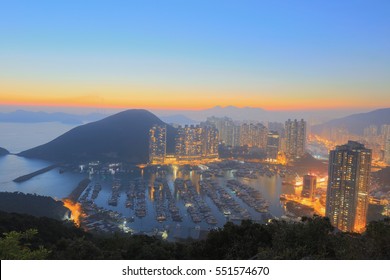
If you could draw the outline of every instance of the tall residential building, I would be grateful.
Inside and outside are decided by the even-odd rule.
[[[365,128],[364,129],[364,136],[367,138],[376,137],[378,134],[378,127],[375,125],[371,125]]]
[[[175,149],[176,157],[180,160],[188,160],[200,158],[202,154],[202,130],[200,126],[196,126],[192,125],[190,126],[186,125],[183,127],[179,126],[177,130],[177,134],[175,144]]]
[[[213,126],[207,125],[201,126],[197,125],[195,126],[193,125],[189,126],[187,125],[183,127],[179,126],[177,130],[177,135],[175,141],[175,152],[177,160],[198,160],[204,158],[218,158],[218,130]]]
[[[332,225],[343,231],[348,231],[361,232],[365,230],[366,222],[368,203],[368,191],[371,165],[372,153],[371,149],[366,149],[364,145],[354,141],[348,141],[346,145],[337,146],[335,150],[330,150],[329,165],[326,210],[326,215],[330,220]]]
[[[381,126],[381,135],[383,139],[383,144],[385,144],[386,140],[389,139],[390,139],[390,124],[385,124]]]
[[[149,134],[149,162],[153,164],[157,164],[164,163],[165,158],[166,154],[166,141],[167,129],[165,125],[155,125],[150,129]]]
[[[384,152],[383,157],[384,155],[383,161],[384,159],[385,164],[390,165],[390,124],[385,124],[381,126],[381,142],[382,148]]]
[[[279,150],[280,142],[280,137],[278,132],[274,131],[270,131],[269,133],[268,131],[267,142],[266,152],[267,154],[267,158],[273,160],[277,160]]]
[[[213,126],[207,125],[203,125],[202,128],[202,156],[208,158],[218,158],[218,153],[219,135],[218,130]]]
[[[313,175],[304,175],[303,180],[303,185],[301,195],[303,197],[313,199],[315,194],[316,189],[317,177]]]
[[[390,136],[387,140],[386,138],[385,145],[384,160],[385,164],[390,165]]]
[[[250,147],[256,147],[265,149],[267,145],[267,128],[263,125],[260,123],[255,124],[251,123],[243,123],[240,128],[240,146],[244,146],[246,145]]]
[[[240,127],[239,125],[235,125],[233,126],[233,130],[232,145],[230,146],[235,147],[240,146],[240,136],[241,130],[240,132]]]
[[[293,121],[289,119],[289,120],[285,122],[285,131],[286,147],[286,151],[285,151],[287,156],[292,159],[301,157],[305,154],[306,138],[306,123],[303,119],[299,121],[295,120]]]
[[[239,127],[234,123],[232,119],[226,117],[222,118],[212,117],[208,117],[210,118],[207,118],[206,124],[211,125],[213,125],[218,131],[218,135],[219,141],[223,143],[227,146],[239,146],[239,133]]]

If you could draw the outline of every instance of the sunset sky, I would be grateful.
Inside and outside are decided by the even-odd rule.
[[[390,1],[338,1],[259,1],[166,1],[2,1],[0,5],[0,105],[7,106],[64,106],[171,109],[196,109],[227,105],[259,107],[271,110],[321,108],[377,108],[390,107]]]

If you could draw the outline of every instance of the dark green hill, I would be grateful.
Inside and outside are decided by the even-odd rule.
[[[166,124],[153,114],[145,110],[136,110],[134,109],[121,112],[98,121],[80,126],[73,129],[46,144],[21,152],[19,156],[38,158],[59,162],[76,162],[92,160],[96,160],[109,161],[113,160],[124,161],[134,163],[144,163],[148,161],[149,131],[152,126]],[[167,124],[167,150],[171,152],[174,148],[174,143],[175,129]]]
[[[9,154],[9,151],[5,149],[0,147],[0,156],[3,156]]]
[[[362,135],[365,127],[372,125],[380,126],[384,124],[390,124],[390,108],[384,108],[365,113],[355,114],[342,118],[332,120],[323,124],[317,125],[312,127],[312,132],[319,134],[325,133],[333,128],[342,128],[346,129],[351,133],[359,135]]]
[[[0,211],[3,211],[13,213],[27,214],[32,215],[38,217],[47,217],[59,220],[62,220],[64,217],[69,215],[69,209],[65,207],[63,201],[57,201],[50,197],[36,195],[34,194],[26,194],[19,192],[0,192]]]

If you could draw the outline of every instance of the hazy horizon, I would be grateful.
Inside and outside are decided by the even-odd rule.
[[[0,113],[7,113],[19,110],[22,110],[36,112],[40,111],[50,113],[59,112],[85,114],[93,113],[101,111],[116,112],[132,109],[144,109],[150,111],[172,112],[172,113],[184,111],[199,111],[217,108],[259,109],[272,112],[296,112],[301,111],[305,112],[312,111],[337,111],[360,112],[366,112],[389,107],[389,106],[362,107],[318,108],[292,109],[267,109],[264,107],[259,106],[259,107],[247,105],[246,106],[224,105],[220,105],[216,104],[211,106],[193,109],[181,108],[156,108],[148,107],[147,105],[139,107],[135,106],[113,107],[76,106],[56,106],[48,105],[50,106],[36,105],[10,105],[0,104]]]
[[[224,117],[229,117],[235,120],[277,121],[281,122],[290,118],[303,118],[308,120],[314,124],[321,123],[334,119],[339,118],[358,113],[364,113],[385,108],[339,108],[331,109],[283,110],[267,110],[263,108],[246,106],[244,107],[230,106],[223,106],[217,105],[213,107],[195,110],[175,109],[177,110],[161,109],[139,108],[104,108],[82,107],[65,107],[43,106],[8,106],[0,105],[0,114],[5,114],[20,111],[32,112],[36,113],[40,112],[49,113],[63,113],[81,116],[95,113],[107,116],[129,109],[144,109],[149,111],[161,118],[183,116],[194,121],[202,121],[211,116]]]

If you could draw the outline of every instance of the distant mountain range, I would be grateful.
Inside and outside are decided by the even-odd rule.
[[[76,127],[46,144],[21,152],[19,156],[38,158],[59,162],[95,160],[117,160],[138,163],[147,162],[148,158],[148,144],[149,140],[148,136],[149,130],[154,124],[165,124],[163,121],[149,111],[137,109],[124,111],[97,121]],[[385,108],[366,113],[354,114],[346,117],[335,119],[319,125],[313,126],[311,131],[320,134],[324,131],[334,128],[342,127],[354,134],[362,134],[365,127],[372,125],[390,124],[390,108]],[[255,118],[256,114],[267,114],[267,111],[257,108],[238,108],[234,107],[224,108],[220,107],[201,111],[203,120],[209,116],[223,116],[227,115],[236,120],[242,112],[247,112],[247,114],[242,115],[240,119],[250,120]],[[180,114],[163,117],[166,122],[180,124],[194,124],[198,122]],[[167,125],[168,132],[167,139],[167,149],[170,153],[174,151],[174,139],[176,131],[172,126]],[[68,114],[53,113],[47,115],[54,116],[63,116]],[[7,154],[8,150],[0,149],[0,154]],[[96,113],[89,116],[100,117]],[[232,115],[228,115],[228,112],[236,112]],[[24,114],[19,110],[19,115]]]
[[[9,151],[5,149],[0,147],[0,156],[3,156],[9,154]]]
[[[330,110],[284,110],[274,111],[253,107],[245,107],[241,108],[233,106],[221,107],[220,105],[212,108],[201,110],[177,110],[173,116],[172,111],[166,110],[153,110],[153,112],[162,119],[168,119],[170,123],[182,123],[181,119],[186,118],[193,122],[199,122],[204,121],[209,117],[215,116],[216,117],[228,117],[234,120],[244,121],[273,122],[284,122],[289,119],[300,119],[302,118],[308,121],[312,124],[319,124],[335,118],[344,117],[359,112],[356,110],[334,109]]]
[[[143,163],[148,161],[149,137],[149,130],[155,124],[159,125],[166,124],[153,114],[145,110],[127,110],[105,118],[101,120],[76,127],[48,143],[22,152],[18,155],[26,157],[38,158],[58,162],[76,162],[92,160],[107,160],[111,161],[115,160],[136,163]],[[174,139],[176,131],[172,126],[167,125],[167,151],[173,151],[174,147]]]
[[[379,127],[384,124],[390,124],[390,108],[384,108],[365,113],[354,114],[349,116],[332,120],[322,124],[318,125],[312,127],[312,132],[319,134],[326,132],[333,128],[342,128],[347,129],[350,133],[358,135],[363,135],[364,129],[365,128],[371,125],[375,125]]]
[[[362,111],[341,109],[327,110],[294,110],[274,111],[253,107],[245,107],[241,108],[233,106],[228,106],[224,107],[216,106],[212,108],[201,110],[150,110],[162,120],[169,124],[177,124],[181,125],[190,124],[197,124],[211,116],[220,117],[229,117],[234,120],[245,121],[272,122],[284,122],[288,119],[305,119],[311,124],[318,124],[338,118],[361,112]],[[23,110],[15,110],[17,111],[6,113],[0,113],[0,122],[34,123],[45,122],[58,122],[66,124],[78,125],[103,119],[109,114],[95,113],[91,113],[86,115],[82,115],[59,112],[54,113],[40,112],[35,112]]]
[[[99,120],[107,116],[99,113],[92,113],[85,115],[70,114],[66,113],[58,112],[54,113],[40,112],[36,112],[21,110],[15,110],[17,111],[6,113],[0,113],[0,122],[30,123],[49,122],[60,122],[60,123],[76,125],[85,123]]]
[[[194,124],[204,120],[208,117],[214,116],[219,117],[229,117],[234,120],[275,121],[284,123],[287,119],[304,119],[312,125],[312,132],[319,134],[331,128],[344,128],[353,134],[362,135],[365,127],[372,125],[380,126],[384,124],[390,124],[390,108],[378,109],[373,111],[348,115],[351,111],[326,110],[316,111],[269,111],[259,108],[254,108],[248,107],[240,108],[232,106],[224,107],[218,106],[210,109],[195,111],[180,111],[181,114],[164,116],[164,112],[159,112],[161,118],[169,123],[186,124]],[[329,120],[324,123],[323,120]]]

